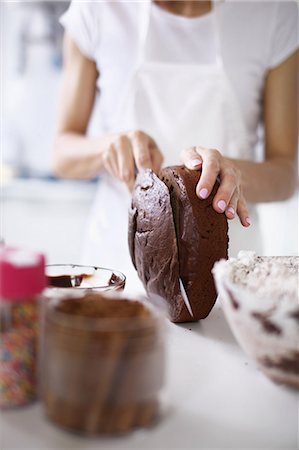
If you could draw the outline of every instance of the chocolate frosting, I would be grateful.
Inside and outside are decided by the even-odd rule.
[[[226,218],[224,214],[219,214],[212,208],[212,200],[220,183],[216,183],[210,196],[205,200],[200,200],[196,194],[195,189],[201,172],[189,170],[183,166],[174,166],[163,169],[158,176],[148,169],[138,174],[132,198],[132,203],[129,218],[129,247],[133,263],[148,293],[158,294],[168,302],[170,317],[173,322],[197,321],[207,316],[215,303],[217,295],[211,271],[215,262],[222,258],[227,258],[228,238],[228,227]],[[183,282],[195,317],[190,316],[182,298],[179,285],[179,277]]]

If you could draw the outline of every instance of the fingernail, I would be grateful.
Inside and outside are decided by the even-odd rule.
[[[233,207],[229,207],[227,210],[227,212],[234,216],[235,215],[235,211]]]
[[[208,189],[204,188],[200,190],[199,195],[202,199],[206,199],[208,196]]]
[[[191,165],[194,167],[198,166],[202,164],[202,161],[198,159],[193,159],[195,160],[191,160]]]
[[[217,204],[218,208],[222,211],[224,211],[226,208],[226,202],[222,200],[220,200]]]
[[[246,216],[245,221],[249,226],[251,223],[251,219],[248,217],[247,218]]]

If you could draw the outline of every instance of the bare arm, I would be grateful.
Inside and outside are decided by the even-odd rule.
[[[219,174],[221,183],[213,201],[213,208],[220,213],[224,212],[232,220],[237,212],[243,225],[247,227],[250,223],[246,201],[257,203],[284,200],[290,197],[296,188],[297,178],[297,169],[296,158],[298,139],[298,51],[277,67],[270,70],[265,81],[263,100],[263,109],[265,133],[265,161],[260,163],[226,158],[221,155],[219,151],[194,147],[183,152],[182,158],[186,166],[194,170],[202,169],[202,175],[197,186],[197,193],[199,198],[207,198]]]
[[[232,161],[242,174],[242,183],[246,200],[253,202],[263,202],[284,200],[291,196],[295,189],[297,180],[297,173],[296,154],[298,143],[298,107],[299,93],[298,84],[299,80],[298,61],[298,51],[276,68],[272,69],[268,74],[265,83],[263,105],[265,136],[265,162],[257,163],[246,161]]]
[[[100,170],[104,169],[127,184],[130,189],[133,185],[135,176],[135,163],[138,169],[148,167],[158,172],[161,165],[163,158],[153,139],[144,133],[137,130],[103,135],[97,138],[90,138],[85,135],[95,99],[96,89],[97,71],[95,63],[84,56],[70,37],[66,34],[63,47],[64,60],[61,91],[60,96],[57,133],[54,144],[53,170],[58,177],[88,179],[98,175]]]
[[[63,52],[64,56],[64,60],[61,89],[59,103],[57,134],[54,145],[54,149],[53,168],[56,175],[68,178],[90,178],[94,176],[101,167],[101,163],[98,139],[88,139],[85,135],[86,130],[93,106],[95,97],[97,73],[95,63],[84,56],[70,38],[66,35],[64,39]]]

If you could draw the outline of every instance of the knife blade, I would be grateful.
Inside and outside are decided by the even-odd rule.
[[[180,289],[182,297],[189,313],[192,317],[194,317],[190,303],[184,286],[181,278],[179,278]]]

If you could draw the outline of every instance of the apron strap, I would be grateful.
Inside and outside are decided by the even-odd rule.
[[[212,0],[213,15],[214,27],[215,34],[216,48],[216,65],[219,69],[224,67],[222,55],[221,40],[220,36],[221,30],[221,23],[220,12],[219,8],[221,0],[215,1],[217,0]]]
[[[143,0],[140,4],[140,8],[138,18],[138,52],[136,65],[135,70],[137,70],[145,59],[145,55],[146,43],[149,29],[151,12],[151,0]]]

